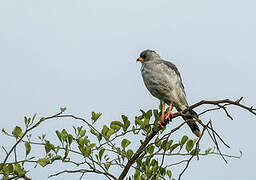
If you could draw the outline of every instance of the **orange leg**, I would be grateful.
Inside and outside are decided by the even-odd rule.
[[[169,106],[168,111],[165,116],[167,116],[169,121],[170,121],[171,117],[173,117],[173,113],[171,111],[173,107],[173,102],[171,102]]]
[[[163,129],[165,127],[161,124],[164,123],[165,117],[165,103],[163,103],[162,106],[162,114],[160,124],[160,125]]]

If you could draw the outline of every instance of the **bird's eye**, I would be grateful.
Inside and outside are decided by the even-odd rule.
[[[146,54],[144,53],[139,56],[142,57],[144,60],[146,58]]]

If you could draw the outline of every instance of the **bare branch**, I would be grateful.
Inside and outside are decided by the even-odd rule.
[[[222,154],[222,153],[218,145],[218,142],[217,142],[215,134],[218,134],[213,132],[215,131],[212,131],[213,138],[218,151],[219,151],[220,154],[223,159],[226,163],[228,163]],[[211,121],[210,120],[210,126],[212,130],[213,128]]]
[[[48,178],[54,177],[64,173],[95,173],[104,175],[108,177],[108,178],[110,177],[115,180],[117,180],[117,178],[111,174],[109,173],[96,170],[89,170],[83,169],[79,169],[77,170],[66,170],[59,172],[55,174],[50,175]]]

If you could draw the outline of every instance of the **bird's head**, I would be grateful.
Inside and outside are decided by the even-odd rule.
[[[154,60],[156,58],[160,58],[160,57],[155,51],[151,50],[145,50],[141,52],[140,57],[136,60],[141,62],[142,62],[142,63],[147,61]]]

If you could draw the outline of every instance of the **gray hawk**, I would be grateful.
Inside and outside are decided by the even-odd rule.
[[[160,100],[162,104],[162,115],[160,124],[162,128],[166,115],[169,120],[173,114],[171,111],[174,106],[178,111],[182,111],[188,108],[188,104],[185,93],[184,88],[180,74],[176,66],[172,63],[168,61],[161,59],[159,55],[155,51],[151,50],[144,50],[140,55],[140,57],[136,60],[142,63],[141,69],[141,73],[143,78],[144,83],[146,87],[152,95]],[[199,137],[200,135],[200,130],[196,122],[188,121],[187,123],[190,128],[195,135]],[[183,117],[184,120],[192,119],[197,116],[196,112],[192,110],[188,110]],[[165,115],[165,104],[169,105],[168,111]]]

